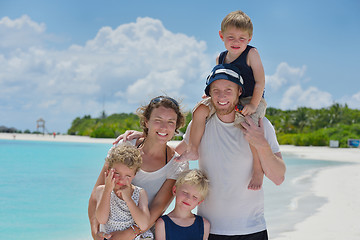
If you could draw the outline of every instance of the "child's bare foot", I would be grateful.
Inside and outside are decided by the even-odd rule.
[[[260,190],[262,186],[263,182],[263,176],[264,176],[263,172],[255,171],[254,170],[252,177],[248,186],[248,189],[253,190]]]
[[[186,150],[185,152],[178,157],[175,158],[175,161],[181,162],[182,161],[197,160],[199,157],[199,155],[197,151],[195,150]]]

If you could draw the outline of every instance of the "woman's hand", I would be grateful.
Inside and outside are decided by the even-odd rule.
[[[127,131],[116,138],[116,139],[113,143],[114,145],[118,143],[121,140],[123,140],[123,142],[126,142],[128,139],[129,141],[134,139],[137,138],[143,137],[143,133],[138,131],[132,130],[127,130]]]

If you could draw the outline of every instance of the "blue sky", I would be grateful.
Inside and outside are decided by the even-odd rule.
[[[123,112],[134,112],[140,104],[144,104],[156,95],[165,94],[181,100],[185,110],[191,109],[202,96],[206,77],[215,63],[215,58],[219,52],[224,50],[224,46],[218,35],[221,21],[229,12],[240,9],[251,17],[254,27],[252,45],[258,48],[266,73],[266,88],[265,97],[269,106],[284,109],[294,109],[301,106],[316,108],[327,107],[336,102],[360,109],[359,57],[360,53],[360,28],[359,1],[258,1],[188,1],[150,1],[146,0],[130,1],[115,0],[111,1],[80,1],[0,0],[0,125],[24,129],[36,130],[36,120],[41,117],[45,119],[48,131],[66,132],[74,118],[86,115],[99,116],[103,109],[109,114]]]

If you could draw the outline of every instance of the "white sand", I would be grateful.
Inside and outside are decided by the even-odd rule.
[[[360,239],[360,224],[358,223],[360,211],[360,188],[356,186],[360,183],[360,149],[339,149],[324,147],[305,147],[281,146],[281,152],[293,154],[305,159],[333,160],[336,161],[358,163],[356,164],[328,168],[322,171],[315,177],[313,187],[311,190],[315,195],[327,198],[328,202],[321,207],[311,216],[298,224],[294,226],[295,231],[283,233],[274,240],[293,240],[316,239],[321,240],[356,239]]]
[[[358,221],[360,213],[360,188],[356,186],[360,183],[360,149],[348,148],[344,149],[323,147],[299,147],[284,145],[280,147],[283,154],[292,154],[300,157],[304,159],[311,159],[328,160],[355,163],[357,164],[327,168],[315,176],[313,188],[308,190],[319,196],[327,198],[328,202],[319,209],[311,216],[298,224],[294,226],[295,230],[290,232],[285,232],[273,240],[294,240],[315,239],[319,240],[360,239],[360,225]],[[12,134],[0,133],[0,139],[10,139],[21,140],[52,141],[106,143],[112,143],[114,139],[96,139],[87,137],[63,135],[57,135],[55,138],[50,135],[16,134]],[[174,146],[178,142],[170,142]]]
[[[87,136],[83,136],[63,135],[56,135],[55,137],[52,135],[44,134],[46,135],[38,134],[29,134],[7,133],[0,133],[0,139],[17,140],[39,141],[43,141],[64,142],[77,142],[98,143],[111,143],[115,140],[114,139],[102,138],[91,138]]]

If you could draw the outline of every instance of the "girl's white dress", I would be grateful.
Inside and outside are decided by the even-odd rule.
[[[106,233],[110,233],[116,231],[122,231],[129,228],[135,224],[134,220],[127,205],[125,201],[121,199],[116,195],[114,191],[112,191],[110,201],[110,211],[109,218],[106,224],[101,226],[102,231]],[[137,206],[140,196],[140,191],[142,188],[135,186],[132,196],[132,198]],[[153,239],[152,231],[148,230],[136,238],[136,240],[141,239]]]

